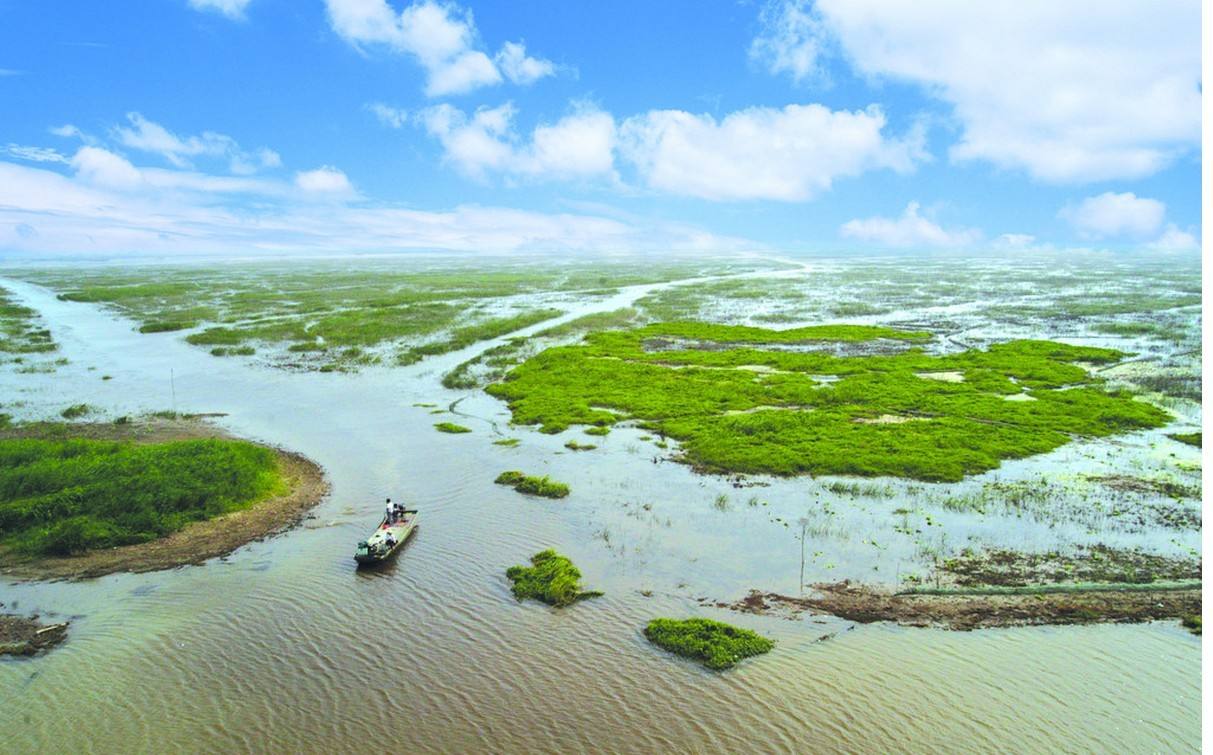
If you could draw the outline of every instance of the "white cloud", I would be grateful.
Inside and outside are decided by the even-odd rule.
[[[366,104],[366,109],[373,113],[382,124],[389,127],[397,129],[401,128],[409,122],[409,114],[407,110],[384,104],[380,102]]]
[[[445,158],[465,174],[480,179],[491,173],[540,178],[574,178],[613,177],[616,128],[613,116],[583,102],[574,111],[554,123],[538,125],[524,143],[513,130],[513,120],[517,110],[509,103],[496,108],[482,108],[469,115],[447,104],[427,108],[421,115],[425,129],[443,145]]]
[[[233,19],[240,19],[244,17],[244,13],[251,0],[188,0],[191,7],[197,10],[203,11],[216,12]]]
[[[205,130],[201,135],[183,137],[176,135],[160,124],[146,118],[136,111],[127,114],[128,126],[119,126],[112,129],[112,135],[124,146],[162,156],[173,165],[180,168],[191,166],[190,157],[221,157],[228,160],[231,173],[250,174],[262,168],[281,167],[281,158],[277,153],[266,148],[261,148],[251,153],[243,151],[233,137]],[[83,136],[74,126],[66,126],[52,132],[64,136]]]
[[[495,59],[497,64],[508,79],[517,84],[526,85],[555,73],[555,65],[550,61],[531,57],[526,55],[525,47],[523,43],[506,42],[502,47]]]
[[[919,83],[932,95],[951,105],[962,127],[962,137],[950,152],[954,161],[983,160],[1004,168],[1025,170],[1035,178],[1052,182],[1078,182],[1149,176],[1198,146],[1201,132],[1200,77],[1200,4],[1191,0],[1134,0],[1110,3],[1099,0],[1027,0],[999,3],[946,0],[924,3],[907,0],[816,0],[823,26],[795,19],[804,2],[787,0],[772,15],[794,19],[774,31],[787,48],[778,47],[778,70],[810,71],[829,35],[860,74]],[[770,43],[755,41],[761,50]]]
[[[0,161],[0,250],[13,255],[88,255],[314,253],[381,252],[416,250],[481,253],[514,252],[734,251],[758,246],[745,240],[714,236],[692,227],[662,224],[641,226],[611,218],[585,214],[547,214],[492,207],[462,206],[446,211],[424,211],[369,203],[354,196],[317,204],[291,183],[277,179],[247,179],[162,169],[138,168],[114,154],[84,146],[78,155],[79,173],[70,177],[48,169]],[[258,193],[251,202],[227,192],[240,188]]]
[[[1200,240],[1192,233],[1180,229],[1174,224],[1169,223],[1159,238],[1147,245],[1149,248],[1161,251],[1181,251],[1196,250],[1200,248]]]
[[[749,52],[751,59],[765,65],[772,74],[788,73],[798,84],[804,80],[822,78],[824,74],[820,59],[827,44],[827,35],[821,18],[808,0],[770,0],[759,15],[760,33],[752,42]]]
[[[326,165],[313,170],[297,172],[295,176],[295,185],[304,191],[309,193],[336,196],[349,196],[355,194],[354,189],[345,173],[334,167]]]
[[[69,159],[54,149],[42,147],[10,143],[2,149],[7,154],[16,158],[32,162],[67,163]]]
[[[993,247],[1012,250],[1022,250],[1034,247],[1036,243],[1036,237],[1030,234],[1016,233],[1004,233],[997,237],[993,242]]]
[[[128,160],[112,152],[97,147],[85,146],[79,149],[71,161],[71,165],[80,179],[87,183],[107,188],[122,189],[134,189],[143,185],[143,175]]]
[[[887,121],[878,106],[856,111],[833,111],[821,105],[789,105],[782,109],[756,107],[731,113],[718,122],[714,117],[675,110],[654,111],[628,118],[620,127],[622,154],[635,165],[643,181],[652,189],[713,200],[772,199],[786,201],[807,200],[829,189],[835,179],[885,167],[907,173],[923,158],[923,132],[916,130],[903,140],[890,139],[882,132]]]
[[[897,218],[874,217],[852,220],[842,225],[840,232],[843,237],[876,243],[883,246],[898,247],[952,247],[968,245],[979,241],[982,233],[974,229],[960,229],[948,230],[919,214],[920,205],[916,202],[910,202],[901,216]]]
[[[1139,197],[1130,192],[1120,193],[1106,192],[1097,196],[1086,198],[1076,206],[1063,207],[1058,216],[1069,222],[1083,238],[1103,238],[1125,236],[1143,238],[1153,235],[1161,228],[1166,212],[1165,204],[1157,200]]]
[[[442,4],[428,0],[408,5],[398,15],[387,0],[326,0],[330,25],[337,34],[354,46],[383,45],[395,51],[413,55],[427,72],[426,94],[430,96],[459,94],[502,82],[502,70],[513,83],[527,84],[555,72],[555,66],[549,61],[527,56],[522,43],[506,43],[498,54],[496,62],[478,47],[478,39],[472,13],[454,4]]]

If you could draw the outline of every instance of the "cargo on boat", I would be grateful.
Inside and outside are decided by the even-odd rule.
[[[418,510],[405,508],[398,514],[391,516],[385,516],[372,535],[365,540],[359,542],[354,557],[359,566],[381,563],[389,558],[400,548],[413,532],[417,524]]]

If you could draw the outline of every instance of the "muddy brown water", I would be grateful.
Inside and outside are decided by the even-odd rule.
[[[965,633],[855,624],[828,616],[787,620],[699,607],[698,598],[736,599],[752,587],[796,591],[800,544],[782,524],[803,510],[809,482],[792,480],[743,491],[661,459],[636,433],[618,429],[587,454],[561,453],[576,431],[553,437],[507,426],[504,408],[487,396],[442,390],[441,373],[481,347],[402,369],[346,375],[296,374],[208,356],[170,334],[146,335],[94,305],[61,302],[34,285],[11,284],[24,301],[42,311],[70,364],[49,375],[0,374],[0,388],[19,416],[43,415],[83,400],[112,415],[169,408],[228,413],[219,421],[228,431],[301,451],[325,467],[334,491],[302,527],[202,565],[149,574],[118,574],[80,583],[0,584],[0,601],[20,612],[40,611],[45,621],[72,620],[68,641],[44,657],[0,662],[0,728],[3,751],[140,752],[326,752],[397,748],[412,752],[991,751],[1194,751],[1200,748],[1200,642],[1172,623],[993,630]],[[779,641],[774,651],[725,674],[710,673],[649,646],[639,631],[648,618],[700,614],[753,628]],[[810,542],[809,580],[890,574],[911,560],[883,530],[863,528],[888,518],[889,502],[867,504]],[[563,611],[513,601],[502,572],[545,546],[567,553],[602,597]],[[421,529],[395,561],[379,571],[355,571],[352,547],[374,523],[384,495],[402,498],[422,509]],[[492,483],[498,471],[517,468],[567,481],[574,491],[566,501],[534,500]],[[413,402],[448,403],[467,396],[456,408],[472,435],[445,435],[431,428],[441,417]],[[969,525],[947,519],[957,538],[1007,529],[998,522]],[[1047,536],[1023,523],[1004,537],[1010,545]],[[1099,455],[1100,446],[1058,451],[1062,464]],[[636,287],[595,308],[614,309],[652,287]],[[523,439],[517,449],[493,446],[500,433]],[[1011,468],[1031,475],[1055,458]],[[711,505],[721,491],[731,498],[726,509]]]

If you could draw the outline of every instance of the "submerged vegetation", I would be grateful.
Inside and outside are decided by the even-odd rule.
[[[187,524],[244,508],[282,490],[285,484],[273,451],[244,441],[216,439],[186,440],[146,444],[88,439],[24,438],[0,440],[0,544],[24,555],[72,555],[95,549],[145,542],[175,532]]]
[[[530,598],[558,607],[565,607],[578,601],[603,595],[601,591],[585,591],[580,584],[581,574],[568,558],[549,548],[532,556],[530,567],[519,565],[510,567],[506,572],[506,577],[513,582],[512,592],[519,601]]]
[[[624,419],[680,442],[686,460],[707,471],[744,473],[890,475],[933,481],[958,481],[966,475],[997,468],[1002,460],[1020,458],[1056,449],[1075,436],[1099,437],[1164,425],[1168,414],[1123,392],[1108,390],[1080,364],[1112,364],[1125,356],[1119,351],[1043,341],[1020,340],[941,356],[905,346],[888,353],[893,344],[913,345],[930,339],[926,333],[871,326],[830,325],[782,330],[681,322],[651,325],[628,331],[592,333],[580,344],[549,349],[529,359],[486,390],[509,403],[515,423],[539,425],[540,432],[558,433],[575,424],[592,426],[586,432],[602,433]]]
[[[0,357],[12,354],[11,361],[23,365],[21,369],[26,372],[52,372],[59,364],[55,361],[39,361],[27,362],[31,357],[48,354],[58,349],[49,330],[44,327],[36,311],[18,304],[6,289],[0,287]]]
[[[526,494],[556,499],[567,497],[571,491],[567,484],[552,480],[547,476],[539,477],[526,475],[519,471],[508,471],[500,474],[494,481],[495,483],[512,487],[518,492]]]
[[[729,668],[745,658],[769,652],[774,646],[774,642],[754,632],[709,619],[695,618],[681,620],[658,618],[650,621],[644,630],[645,637],[655,645],[678,655],[696,660],[709,669],[720,670]]]

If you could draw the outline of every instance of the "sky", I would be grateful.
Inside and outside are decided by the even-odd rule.
[[[125,0],[106,2],[0,0],[0,258],[371,253],[415,251],[518,253],[817,253],[936,252],[1008,255],[1074,248],[1197,252],[1200,230],[1200,0],[989,0],[824,0],[609,2],[403,2],[399,0]]]

